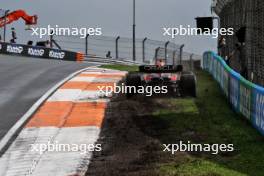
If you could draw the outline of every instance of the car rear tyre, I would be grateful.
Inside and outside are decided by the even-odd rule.
[[[195,97],[197,96],[196,91],[196,79],[195,75],[191,72],[183,72],[181,76],[181,91],[182,96],[187,97]]]

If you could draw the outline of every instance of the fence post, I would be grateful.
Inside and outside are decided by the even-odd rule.
[[[145,61],[145,43],[147,39],[147,37],[143,39],[142,46],[142,60],[144,64]]]
[[[85,53],[87,57],[88,54],[88,40],[89,34],[87,34],[85,38]]]
[[[54,42],[55,44],[55,38],[54,40],[55,32],[53,29],[52,31],[50,31],[48,35],[49,35],[50,47],[51,48],[55,47],[53,45]],[[57,42],[55,45],[57,46]],[[58,48],[59,48],[59,47],[58,46]]]
[[[186,45],[182,44],[180,47],[180,64],[182,64],[182,59],[183,51],[183,47]]]
[[[176,50],[174,50],[173,53],[173,65],[176,65],[175,60],[176,54]]]
[[[167,65],[167,49],[168,45],[170,42],[171,41],[167,41],[165,44],[165,61]]]
[[[155,56],[154,61],[156,62],[158,55],[158,53],[160,49],[160,47],[156,48],[155,52]],[[154,64],[156,64],[155,62]]]
[[[115,43],[116,47],[116,59],[120,58],[119,57],[118,46],[118,41],[120,38],[120,37],[119,35],[116,39]]]
[[[49,38],[50,44],[50,48],[53,48],[53,42],[54,38],[53,40],[53,35],[49,35],[50,39]]]
[[[50,32],[49,34],[50,48],[54,48],[54,44],[58,49],[62,49],[60,45],[58,44],[54,38],[55,34],[54,35],[54,31]]]

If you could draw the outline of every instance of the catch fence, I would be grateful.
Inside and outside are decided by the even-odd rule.
[[[104,36],[91,36],[87,35],[84,39],[77,36],[53,36],[52,40],[59,45],[62,49],[85,53],[88,58],[94,57],[103,58],[110,58],[118,60],[133,61],[133,40],[130,38],[122,37],[118,36],[114,37]],[[183,63],[188,62],[188,66],[192,65],[197,66],[202,58],[201,56],[186,52],[184,52],[184,45],[179,45],[169,41],[161,41],[145,38],[136,39],[136,56],[135,61],[138,63],[142,63],[153,64],[156,57],[159,55],[167,60],[167,64],[178,63],[182,62]],[[191,64],[192,63],[189,61],[196,62]]]
[[[236,49],[236,44],[242,43],[240,49],[243,55],[243,58],[246,58],[246,62],[248,73],[250,76],[250,80],[257,84],[264,86],[264,31],[264,1],[262,0],[213,0],[212,8],[220,18],[221,28],[234,28],[235,35],[225,36],[224,37],[226,40],[226,51],[225,55],[228,56]],[[241,56],[236,56],[230,60],[230,64],[233,69],[239,70],[240,64]]]

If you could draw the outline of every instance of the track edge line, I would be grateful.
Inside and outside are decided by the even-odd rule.
[[[59,82],[51,88],[35,102],[23,116],[19,119],[5,135],[1,140],[0,143],[0,157],[2,157],[2,156],[12,143],[22,129],[24,125],[28,122],[30,118],[45,101],[56,91],[65,83],[77,75],[91,68],[96,68],[96,66],[91,66],[77,71],[71,74]]]

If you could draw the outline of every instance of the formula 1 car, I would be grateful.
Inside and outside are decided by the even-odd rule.
[[[129,74],[126,80],[126,85],[129,86],[141,87],[144,86],[144,87],[149,86],[166,86],[168,90],[167,92],[174,97],[196,97],[196,77],[193,72],[187,71],[183,71],[183,66],[181,65],[166,65],[164,59],[158,59],[155,61],[155,65],[145,65],[139,66],[139,72],[133,72]],[[127,97],[130,97],[138,93],[129,92],[128,94],[127,92]]]

